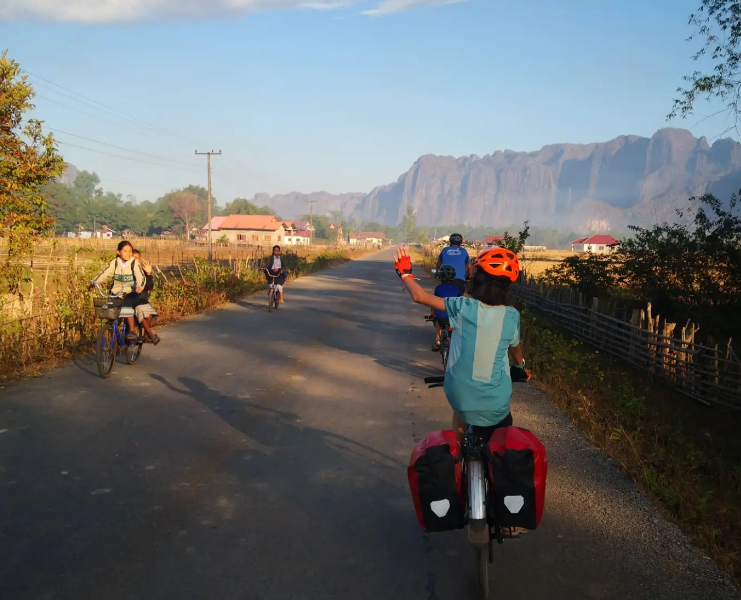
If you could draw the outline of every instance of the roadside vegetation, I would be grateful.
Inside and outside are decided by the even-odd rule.
[[[719,408],[703,406],[659,385],[652,385],[649,379],[617,360],[610,359],[558,330],[543,316],[525,308],[522,317],[523,339],[534,382],[577,424],[592,442],[614,460],[660,508],[666,516],[677,523],[720,567],[741,585],[741,439],[738,434],[741,423],[741,416]]]
[[[87,291],[88,283],[111,257],[111,253],[97,251],[93,261],[80,269],[57,274],[50,283],[48,292],[41,297],[41,305],[36,305],[32,316],[20,317],[7,315],[0,323],[0,383],[12,381],[36,373],[41,369],[55,364],[77,352],[84,352],[90,349],[101,322],[95,318],[92,300],[93,294]],[[266,285],[264,277],[260,271],[246,267],[244,261],[209,263],[196,257],[193,267],[157,271],[155,288],[150,300],[159,313],[155,326],[172,322],[214,308],[264,289]],[[293,278],[311,274],[343,263],[363,255],[363,251],[329,249],[303,256],[289,253],[284,254],[284,261]]]

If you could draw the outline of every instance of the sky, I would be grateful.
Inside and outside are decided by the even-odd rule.
[[[53,130],[65,159],[79,168],[99,173],[103,188],[149,201],[188,183],[206,185],[206,158],[193,152],[220,149],[224,154],[213,158],[213,190],[219,204],[259,192],[365,192],[398,179],[422,154],[483,155],[499,150],[533,151],[552,143],[604,142],[622,134],[650,135],[665,126],[684,127],[711,140],[725,130],[722,117],[705,118],[718,108],[702,101],[689,119],[666,122],[677,87],[698,66],[690,58],[700,43],[686,41],[693,30],[686,22],[701,0],[623,0],[619,2],[534,0],[366,0],[0,0],[0,46],[28,73],[37,93],[35,115]]]

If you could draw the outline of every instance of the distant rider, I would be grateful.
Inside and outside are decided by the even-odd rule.
[[[275,285],[279,293],[281,303],[284,303],[284,297],[283,286],[286,280],[286,271],[283,265],[283,259],[281,255],[281,248],[279,245],[275,245],[271,256],[266,259],[266,278],[270,292],[270,283]]]
[[[435,287],[434,296],[441,298],[449,298],[463,296],[458,286],[455,282],[455,269],[450,265],[443,265],[436,275],[441,279],[441,283]],[[440,351],[441,345],[441,337],[443,329],[451,327],[447,311],[433,309],[430,316],[435,318],[436,326],[436,340],[431,351]]]
[[[436,268],[439,272],[442,266],[451,265],[455,270],[454,284],[458,286],[461,296],[465,291],[465,282],[472,277],[473,269],[469,255],[466,249],[462,248],[463,238],[461,234],[457,233],[452,233],[449,238],[450,245],[442,250],[439,256]]]

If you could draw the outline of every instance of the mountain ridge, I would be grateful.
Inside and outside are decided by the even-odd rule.
[[[308,199],[324,200],[328,205],[317,204],[317,212],[324,213],[340,210],[348,217],[394,225],[401,221],[408,206],[412,206],[421,225],[444,225],[463,224],[489,226],[517,224],[527,219],[534,224],[576,229],[599,223],[604,230],[623,228],[626,224],[674,220],[676,209],[686,206],[688,198],[710,191],[724,200],[741,187],[741,145],[729,139],[716,140],[711,146],[705,137],[696,138],[686,129],[663,128],[649,138],[633,134],[621,135],[606,142],[548,144],[534,151],[497,150],[481,157],[475,154],[460,157],[424,154],[394,182],[376,187],[363,197],[358,193],[338,195],[324,193],[277,195],[259,194],[260,202],[270,206],[283,216],[290,217],[305,213],[300,203]]]

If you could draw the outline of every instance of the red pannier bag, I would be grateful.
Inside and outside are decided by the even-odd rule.
[[[447,531],[462,528],[465,524],[465,506],[463,492],[463,473],[460,441],[454,431],[440,431],[430,433],[416,445],[412,453],[408,469],[408,479],[417,516],[422,529],[427,532]]]
[[[544,446],[531,431],[511,426],[495,430],[488,443],[488,455],[490,482],[489,491],[489,515],[490,524],[502,527],[519,527],[532,530],[537,528],[540,523],[544,508],[546,481],[548,464]]]

